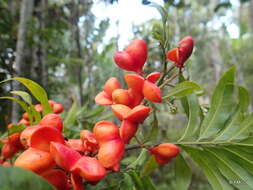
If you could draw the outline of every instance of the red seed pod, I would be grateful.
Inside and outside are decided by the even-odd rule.
[[[72,149],[80,153],[82,153],[86,150],[85,149],[81,140],[82,139],[67,139],[69,140],[65,141],[66,145],[67,146]]]
[[[180,148],[174,144],[170,143],[164,143],[157,146],[150,148],[150,153],[154,155],[158,163],[166,163],[167,161],[167,164],[170,160],[171,159],[177,156],[180,152]]]
[[[72,173],[71,173],[70,177],[72,186],[73,188],[73,190],[84,190],[83,180],[79,175]]]
[[[10,158],[16,154],[19,150],[17,147],[9,143],[7,143],[3,145],[1,152],[2,156],[6,159]]]
[[[28,148],[30,145],[30,140],[31,136],[33,133],[34,132],[41,126],[39,125],[34,125],[36,126],[32,126],[28,127],[21,132],[20,137],[21,144],[26,148]]]
[[[30,122],[28,120],[22,119],[17,123],[19,124],[23,124],[27,126],[31,125],[30,124]]]
[[[36,173],[41,173],[48,170],[53,168],[55,165],[53,158],[50,153],[33,148],[30,148],[26,150],[15,160],[14,167],[20,167],[25,169],[30,170]]]
[[[42,105],[40,104],[36,104],[34,107],[37,112],[42,112],[43,108],[42,110]]]
[[[7,138],[8,143],[9,143],[18,148],[19,150],[24,148],[22,144],[21,145],[20,137],[20,133],[15,133],[11,135]]]
[[[131,121],[135,123],[143,123],[144,121],[148,116],[151,109],[148,107],[143,105],[139,105],[135,107],[127,114],[127,116],[123,119]]]
[[[127,106],[120,104],[114,104],[116,105],[112,105],[111,107],[114,114],[119,120],[123,120],[128,114],[131,110],[132,109]]]
[[[79,175],[88,181],[95,182],[99,181],[100,180],[106,176],[106,171],[105,169],[99,161],[96,158],[84,156],[78,160],[74,166],[71,171],[75,174],[77,174]]]
[[[40,126],[34,131],[30,137],[30,146],[37,149],[45,151],[49,151],[50,147],[50,142],[57,142],[63,144],[65,143],[64,137],[62,135],[59,131],[58,129],[52,127]]]
[[[59,114],[63,112],[64,110],[64,108],[62,104],[59,104],[57,103],[53,105],[53,111],[55,114]]]
[[[68,190],[70,189],[70,185],[68,183],[68,177],[65,172],[61,171],[63,170],[56,169],[53,169],[49,170],[41,174],[41,176],[45,179],[51,184],[58,190]]]
[[[146,80],[144,83],[143,90],[143,94],[145,98],[153,102],[159,103],[163,101],[162,100],[161,91],[159,87],[153,83]]]
[[[100,105],[112,105],[113,101],[112,103],[112,98],[104,91],[100,92],[100,93],[96,95],[95,100],[96,103]]]
[[[131,139],[135,134],[138,128],[138,124],[127,120],[123,120],[122,124],[121,122],[120,131],[120,135],[123,140],[125,144],[129,144],[129,142]]]
[[[6,161],[2,163],[2,166],[5,167],[11,166],[11,163]]]
[[[134,90],[130,88],[129,90],[128,88],[129,97],[130,95],[131,102],[129,106],[131,108],[133,108],[141,103],[144,98],[143,94],[135,91]]]
[[[166,55],[168,59],[172,61],[173,62],[175,62],[176,66],[180,68],[183,67],[184,62],[189,58],[192,53],[194,45],[194,42],[192,37],[190,36],[188,36],[184,38],[178,43],[178,48],[175,48],[168,51]]]
[[[130,56],[132,59],[136,68],[136,72],[141,73],[144,65],[147,59],[148,53],[146,41],[137,39],[135,40],[129,44],[129,45],[125,50]]]
[[[117,78],[113,77],[110,77],[105,84],[103,89],[111,99],[112,93],[113,91],[117,89],[121,88],[120,82],[119,82]]]
[[[128,88],[130,88],[134,91],[140,93],[142,93],[143,85],[144,85],[144,81],[145,79],[141,76],[137,74],[126,74],[125,73],[124,78],[127,84]]]
[[[93,132],[95,136],[98,143],[101,144],[106,142],[112,140],[120,138],[119,132],[119,128],[113,123],[109,121],[101,121],[96,123],[93,129]]]
[[[119,104],[128,105],[131,103],[131,98],[129,94],[128,90],[122,89],[117,89],[113,91],[112,94],[112,99],[115,104]]]
[[[123,157],[125,151],[125,147],[124,142],[121,138],[117,138],[119,139],[111,140],[102,144],[99,149],[98,155],[98,159],[102,165],[106,168],[110,169],[114,167],[117,163],[118,164]]]
[[[22,118],[28,121],[29,121],[29,116],[27,112],[25,112],[22,116]]]
[[[85,149],[85,151],[86,151],[90,152],[95,153],[98,151],[98,143],[94,134],[91,132],[87,130],[81,130],[80,133],[80,137],[82,142]]]
[[[158,72],[154,72],[150,74],[146,77],[146,81],[147,80],[150,82],[154,83],[159,79],[160,75],[160,73]]]
[[[119,67],[122,69],[129,71],[132,71],[137,72],[139,68],[135,66],[134,62],[130,55],[127,52],[123,51],[119,51],[114,54],[114,61],[117,65]]]
[[[53,142],[51,142],[50,147],[50,152],[57,165],[68,171],[72,170],[71,169],[81,157],[81,155],[76,151],[66,146],[59,143]]]
[[[45,115],[41,120],[39,124],[42,126],[44,126],[53,127],[57,129],[61,132],[62,132],[63,128],[63,122],[60,116],[56,114],[51,113],[46,115]]]

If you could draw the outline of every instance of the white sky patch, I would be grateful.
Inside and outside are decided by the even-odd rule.
[[[119,2],[112,5],[106,6],[105,4],[98,1],[95,1],[92,11],[99,21],[108,18],[110,19],[110,25],[107,31],[105,39],[105,43],[111,39],[112,37],[116,37],[118,32],[120,37],[119,40],[119,48],[121,49],[130,42],[128,41],[133,38],[132,25],[134,24],[136,25],[141,24],[151,19],[156,18],[160,18],[158,11],[154,8],[146,5],[142,5],[141,0],[119,0]],[[163,0],[152,0],[161,5],[163,4]],[[119,23],[117,28],[117,22]]]

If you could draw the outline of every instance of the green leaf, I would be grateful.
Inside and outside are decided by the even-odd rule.
[[[133,169],[140,165],[142,165],[142,164],[144,161],[146,157],[147,150],[146,149],[142,149],[141,152],[135,161],[126,168],[133,168]]]
[[[24,91],[10,91],[10,93],[20,96],[26,103],[31,104],[32,104],[32,99],[29,93],[28,93]]]
[[[242,140],[237,143],[232,143],[235,144],[243,146],[246,146],[253,147],[253,136],[250,136],[246,139]]]
[[[11,78],[0,82],[0,84],[11,80],[15,80],[18,81],[24,85],[32,94],[41,104],[43,108],[43,115],[45,115],[49,113],[52,113],[52,109],[48,102],[48,99],[46,91],[38,84],[35,82],[31,80],[25,78],[19,77],[14,77],[16,78]]]
[[[29,110],[28,105],[24,102],[14,97],[0,97],[0,99],[6,99],[14,101],[20,105],[23,109],[25,112],[29,112]]]
[[[188,147],[184,147],[184,149],[189,155],[203,170],[209,182],[213,188],[215,190],[233,190],[232,186],[230,185],[222,175],[221,173],[212,162],[211,162],[209,157],[207,157],[204,151],[194,148]]]
[[[143,189],[144,190],[145,189],[144,186],[140,177],[136,172],[137,171],[132,170],[127,173],[131,176],[131,177],[134,183],[136,188],[139,190],[139,189]]]
[[[15,125],[14,125],[10,128],[8,130],[8,135],[11,135],[15,133],[19,133],[23,131],[26,127],[24,124],[17,124]]]
[[[176,158],[175,168],[176,184],[178,190],[187,190],[191,182],[192,173],[190,168],[187,164],[182,155],[178,155]]]
[[[55,188],[53,187],[44,179],[30,171],[21,168],[5,167],[0,166],[0,184],[1,190],[16,190],[14,189],[21,190],[35,190],[33,189],[40,190],[54,190]]]
[[[182,136],[179,140],[180,141],[193,137],[193,136],[196,132],[198,129],[198,118],[200,109],[199,106],[198,100],[196,95],[194,94],[190,94],[186,99],[186,101],[188,105],[189,110],[188,111],[188,123],[184,132]]]
[[[155,186],[153,182],[149,176],[145,176],[141,177],[142,182],[145,190],[156,190]]]
[[[120,189],[125,190],[132,190],[133,189],[133,185],[134,185],[131,177],[128,173],[124,173],[124,177],[120,184]]]
[[[166,23],[168,18],[168,14],[167,10],[163,7],[156,3],[153,2],[149,5],[156,8],[159,12],[162,18],[162,22],[165,27],[165,25]]]
[[[249,93],[247,89],[241,86],[238,86],[238,95],[239,103],[240,107],[243,112],[247,111],[248,107],[250,104],[250,97]]]
[[[234,85],[226,85],[225,87],[224,85],[223,93],[218,97],[220,98],[216,104],[213,104],[216,102],[213,102],[210,109],[208,113],[204,119],[202,124],[201,126],[200,135],[199,139],[205,139],[214,135],[221,131],[224,127],[226,122],[229,118],[233,109],[234,105],[233,98],[233,90]]]
[[[252,128],[253,122],[253,113],[252,113],[246,117],[243,121],[240,126],[241,127],[236,129],[238,130],[234,131],[233,132],[233,133],[228,140],[231,141],[239,138],[240,140],[241,136],[245,137],[245,131],[247,136],[249,131],[248,130],[251,126]]]
[[[193,93],[193,91],[197,90],[201,90],[201,88],[197,83],[190,81],[186,81],[182,82],[178,84],[172,89],[170,90],[169,94],[162,98],[165,99],[173,96],[179,99]]]
[[[155,160],[154,156],[150,156],[146,162],[144,163],[142,168],[140,172],[140,176],[147,176],[151,174],[155,169],[159,167],[159,165]]]
[[[240,180],[241,182],[246,184],[252,188],[253,188],[253,175],[249,175],[251,174],[247,172],[245,168],[235,162],[227,155],[226,151],[221,150],[216,148],[208,148],[204,149],[206,150],[215,157],[217,161],[216,164],[218,164],[220,171],[226,176],[228,180]]]
[[[76,112],[77,114],[79,107],[78,109],[78,105],[76,101],[74,101],[71,107],[67,113],[67,114],[64,120],[64,126],[68,126],[67,127],[70,125],[73,125],[75,122],[77,118],[76,117]]]
[[[98,107],[90,111],[86,114],[83,116],[82,117],[83,120],[89,119],[97,116],[103,112],[105,108],[101,106]]]

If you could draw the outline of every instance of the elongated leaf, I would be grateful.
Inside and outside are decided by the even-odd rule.
[[[151,174],[158,166],[159,168],[159,166],[155,160],[154,156],[150,156],[146,162],[144,163],[140,173],[140,176],[147,176]]]
[[[104,107],[100,106],[96,108],[91,111],[90,111],[86,114],[83,116],[82,117],[83,120],[92,118],[93,117],[97,116],[103,112],[104,111]]]
[[[12,127],[8,129],[8,135],[11,135],[15,133],[19,133],[23,131],[26,127],[24,124],[16,124],[18,125],[13,125]]]
[[[131,177],[128,173],[124,173],[124,177],[122,181],[121,180],[120,189],[125,190],[132,190],[133,189],[133,185],[134,185]]]
[[[249,136],[248,138],[240,141],[236,143],[232,143],[237,145],[246,146],[253,147],[253,136]]]
[[[215,103],[217,104],[212,104],[210,109],[203,122],[201,126],[200,136],[200,140],[208,138],[216,134],[224,128],[226,122],[229,118],[233,109],[234,105],[233,98],[233,85],[226,85],[224,88],[223,92],[219,97],[220,99]]]
[[[205,152],[201,150],[194,148],[188,147],[184,147],[184,149],[189,155],[203,170],[209,182],[213,188],[215,190],[233,190],[232,186],[226,181],[219,170],[216,167],[210,160],[210,158],[206,156]]]
[[[6,99],[14,101],[20,105],[23,109],[25,112],[29,112],[29,110],[28,105],[24,102],[14,97],[0,97],[0,99]]]
[[[174,96],[179,99],[186,96],[190,94],[194,91],[197,90],[201,90],[201,87],[197,84],[195,82],[189,81],[186,81],[182,82],[178,84],[172,89],[170,90],[169,94],[162,98],[164,99]]]
[[[76,113],[78,112],[78,108],[79,109],[76,101],[74,101],[69,111],[68,111],[66,116],[64,120],[64,126],[73,125],[77,118],[76,117]]]
[[[241,127],[239,128],[235,131],[234,132],[229,139],[229,141],[231,141],[239,138],[245,134],[245,131],[247,136],[248,132],[247,134],[249,128],[252,127],[253,123],[253,113],[251,113],[251,114],[247,116],[241,124]]]
[[[48,99],[46,91],[38,84],[31,80],[25,78],[19,77],[14,77],[16,78],[11,78],[0,82],[0,84],[11,80],[15,80],[18,81],[24,85],[32,94],[41,104],[43,108],[43,115],[45,115],[49,113],[52,113],[52,109],[48,102]]]
[[[155,186],[153,182],[149,176],[143,176],[145,177],[141,177],[142,182],[145,189],[146,190],[156,190]]]
[[[147,151],[146,149],[142,149],[141,152],[135,161],[128,166],[128,168],[135,168],[140,165],[142,165],[145,160]]]
[[[206,150],[215,157],[217,161],[216,164],[220,165],[219,166],[220,171],[226,176],[228,180],[240,180],[246,187],[247,189],[247,185],[251,188],[253,188],[253,176],[249,173],[247,172],[245,168],[235,162],[228,156],[226,152],[216,148],[205,148],[205,150]]]
[[[238,89],[239,93],[238,91],[239,96],[238,94],[239,103],[240,107],[243,112],[247,111],[248,107],[250,104],[250,97],[249,93],[247,89],[241,86],[238,86]]]
[[[135,172],[137,171],[132,170],[127,173],[131,176],[131,177],[134,183],[136,188],[139,189],[143,189],[144,190],[145,189],[141,179],[140,176]]]
[[[176,184],[178,190],[187,190],[191,182],[192,173],[190,168],[187,164],[182,155],[178,155],[176,158],[175,168]]]
[[[156,8],[159,12],[162,18],[162,21],[165,28],[165,26],[166,22],[168,18],[168,14],[166,9],[158,4],[153,2],[149,5]]]
[[[20,96],[26,103],[31,104],[32,104],[32,99],[29,93],[28,93],[24,91],[10,91],[10,93]]]
[[[44,179],[30,171],[22,169],[23,168],[4,167],[0,166],[0,189],[3,190],[35,190],[33,189],[40,190],[55,190],[55,188],[53,187]]]
[[[187,97],[187,101],[189,109],[188,123],[184,132],[182,136],[179,140],[180,141],[185,140],[183,139],[188,139],[194,136],[194,135],[198,129],[198,118],[200,109],[199,107],[198,100],[196,96],[197,95],[192,94]]]
[[[240,130],[241,126],[241,123],[243,119],[243,116],[240,109],[238,107],[235,112],[231,117],[231,119],[225,127],[226,128],[222,131],[221,132],[214,140],[217,141],[223,141],[227,140],[233,136],[236,132]]]

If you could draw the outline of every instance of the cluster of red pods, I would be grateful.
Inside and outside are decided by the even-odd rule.
[[[67,190],[72,188],[75,190],[82,190],[87,183],[94,185],[106,176],[109,171],[116,172],[120,170],[120,164],[125,152],[125,147],[135,135],[139,125],[145,121],[151,111],[151,108],[142,104],[144,99],[157,103],[162,102],[161,90],[156,84],[161,74],[156,72],[143,77],[143,67],[147,58],[147,46],[144,40],[134,40],[123,52],[116,52],[114,56],[115,63],[122,69],[136,73],[125,74],[124,79],[129,89],[122,89],[119,80],[113,77],[109,78],[105,84],[103,90],[94,98],[97,104],[110,106],[114,114],[121,122],[120,127],[110,121],[103,121],[97,122],[93,128],[93,131],[85,130],[80,131],[80,139],[68,139],[63,136],[63,123],[61,118],[58,114],[64,111],[62,105],[50,100],[49,101],[54,113],[46,114],[37,125],[30,126],[29,118],[27,113],[23,114],[23,118],[18,122],[28,126],[20,133],[15,133],[0,141],[5,143],[1,151],[2,159],[0,159],[0,164],[7,166],[12,164],[6,161],[21,150],[24,150],[16,159],[13,166],[27,169],[41,176],[47,180],[59,190]],[[180,148],[174,144],[168,143],[164,143],[156,146],[146,147],[159,164],[166,164],[180,153]],[[167,58],[175,62],[176,66],[180,66],[190,56],[193,46],[193,42],[191,37],[186,37],[186,43],[184,39],[179,43],[179,47],[167,53]],[[38,104],[35,108],[37,112],[42,112],[42,106]]]

